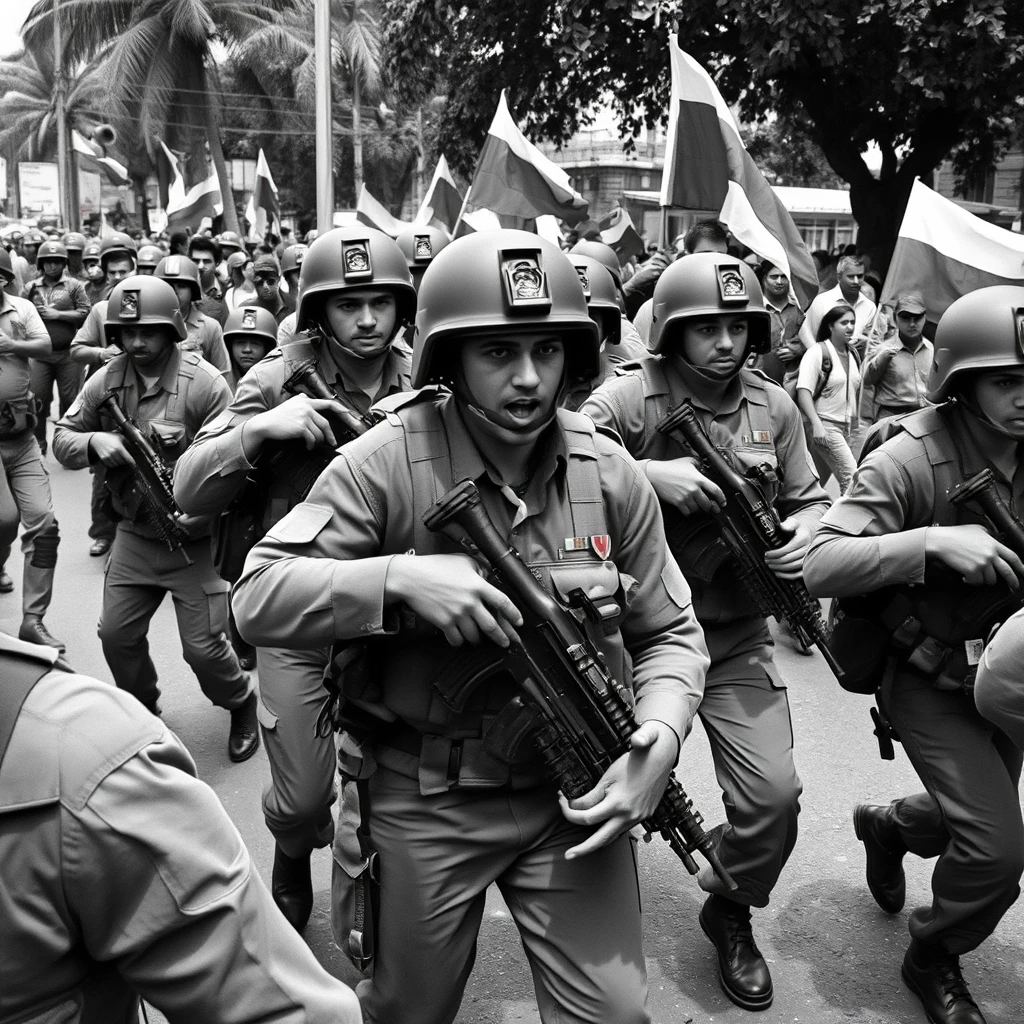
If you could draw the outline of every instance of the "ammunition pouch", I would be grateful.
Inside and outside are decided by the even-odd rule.
[[[336,943],[355,968],[367,977],[372,973],[376,953],[380,898],[379,854],[372,844],[370,826],[370,796],[368,780],[343,778],[339,814],[333,850],[331,917],[332,930]]]

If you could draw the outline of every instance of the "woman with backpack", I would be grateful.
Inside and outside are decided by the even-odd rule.
[[[851,446],[852,433],[858,426],[858,407],[861,377],[858,359],[850,344],[855,330],[855,313],[849,305],[840,302],[823,316],[817,332],[817,343],[802,356],[796,386],[796,400],[808,428],[809,449],[818,471],[822,485],[834,474],[842,494],[846,492],[857,464]]]

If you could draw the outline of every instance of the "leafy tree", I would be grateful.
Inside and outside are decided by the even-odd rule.
[[[952,153],[962,174],[991,163],[1012,133],[1024,58],[1024,4],[999,0],[831,0],[605,0],[600,5],[581,0],[480,0],[468,6],[441,0],[392,0],[385,9],[386,69],[408,103],[446,79],[454,84],[440,126],[441,146],[464,173],[471,167],[502,87],[509,87],[513,109],[528,122],[532,135],[563,142],[589,121],[598,102],[609,100],[626,135],[665,117],[669,89],[666,32],[674,19],[680,45],[710,70],[728,102],[738,102],[743,119],[754,123],[774,112],[791,122],[803,123],[835,172],[850,185],[852,207],[861,229],[861,242],[879,264],[888,260],[914,177],[925,176]],[[876,178],[861,156],[872,140],[881,150],[882,165]]]
[[[741,134],[745,146],[761,170],[773,184],[816,188],[841,189],[845,183],[829,166],[823,152],[808,136],[803,126],[788,124],[779,118],[751,126],[741,126]]]

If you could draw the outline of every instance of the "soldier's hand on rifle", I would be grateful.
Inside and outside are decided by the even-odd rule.
[[[697,467],[696,460],[690,457],[666,461],[651,461],[646,464],[647,476],[660,500],[675,507],[684,514],[688,515],[697,512],[718,513],[726,503],[726,497],[718,485],[703,475]]]
[[[963,576],[964,582],[974,586],[993,586],[1000,578],[1013,590],[1019,589],[1024,578],[1024,564],[1015,552],[997,540],[980,525],[967,524],[949,527],[928,527],[925,533],[925,553],[927,558],[936,559]]]
[[[385,603],[405,603],[418,616],[441,630],[451,645],[478,644],[485,637],[502,647],[520,641],[515,629],[523,623],[521,614],[508,597],[484,579],[482,569],[467,554],[418,556],[400,555],[393,558],[388,568],[385,584]]]
[[[768,550],[765,554],[765,563],[776,575],[783,579],[800,579],[802,575],[802,562],[816,532],[816,524],[790,517],[780,524],[782,531],[793,534],[786,544],[776,549]]]
[[[670,774],[678,759],[680,747],[677,733],[666,724],[658,721],[649,721],[640,725],[630,738],[631,749],[612,763],[591,791],[570,802],[560,794],[559,799],[563,814],[568,821],[583,826],[599,826],[586,840],[566,851],[567,860],[583,856],[611,843],[620,835],[653,814],[664,792]]]
[[[304,395],[296,395],[274,408],[255,416],[244,424],[242,441],[247,459],[252,460],[265,440],[302,440],[309,450],[321,444],[337,448],[336,438],[324,413],[335,407],[335,403],[326,399],[312,399]]]
[[[124,466],[135,466],[134,460],[126,448],[120,435],[113,432],[97,432],[92,435],[89,444],[91,451],[100,462],[109,467]]]

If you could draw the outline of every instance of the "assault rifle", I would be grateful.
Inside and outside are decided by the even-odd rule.
[[[171,551],[180,550],[189,566],[193,563],[183,544],[191,538],[188,531],[180,522],[181,512],[174,500],[170,470],[139,429],[125,414],[117,404],[116,395],[111,391],[99,402],[99,409],[106,412],[113,420],[116,428],[134,462],[134,478],[146,508],[148,520]]]
[[[283,389],[291,395],[303,394],[311,398],[333,401],[336,407],[323,414],[330,422],[339,446],[352,440],[364,433],[378,421],[372,414],[361,412],[338,394],[325,379],[318,366],[316,360],[311,358],[299,364],[283,385]]]
[[[783,546],[789,539],[774,508],[760,486],[772,469],[757,467],[745,476],[739,473],[713,442],[698,418],[690,401],[685,399],[656,426],[659,432],[682,441],[701,463],[700,470],[726,494],[726,506],[713,518],[722,539],[738,565],[740,582],[749,589],[762,614],[784,618],[804,647],[817,646],[837,679],[842,679],[843,671],[829,647],[830,634],[823,619],[819,603],[808,591],[802,580],[788,580],[778,577],[764,562],[765,553]]]
[[[525,623],[519,631],[521,645],[514,645],[505,664],[521,691],[500,715],[513,749],[521,739],[533,739],[550,777],[569,801],[591,790],[614,760],[630,750],[630,738],[638,727],[626,689],[607,671],[603,658],[575,617],[546,591],[514,549],[499,534],[481,502],[479,491],[471,480],[463,480],[440,499],[422,519],[430,531],[438,532],[454,524],[491,566],[494,582],[519,608]],[[699,871],[693,852],[700,849],[721,881],[733,891],[737,887],[718,857],[713,838],[701,828],[702,818],[673,775],[653,815],[641,823],[648,833],[660,833],[692,875]],[[579,588],[569,595],[575,609],[599,617],[585,594]]]

